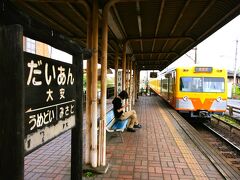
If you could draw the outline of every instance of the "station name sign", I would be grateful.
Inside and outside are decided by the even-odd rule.
[[[24,141],[25,145],[25,152],[28,152],[45,143],[49,141],[60,134],[74,127],[75,125],[75,110],[76,88],[75,67],[71,64],[66,63],[44,57],[28,53],[24,53],[24,68],[25,76],[24,80],[25,86],[25,137]]]

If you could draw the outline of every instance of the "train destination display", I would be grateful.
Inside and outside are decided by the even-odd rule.
[[[24,53],[24,68],[25,76],[24,80],[25,86],[25,137],[24,141],[25,147],[25,153],[30,151],[52,139],[62,133],[74,127],[75,125],[75,101],[76,97],[75,74],[75,69],[73,65],[55,60],[32,54],[28,53]]]

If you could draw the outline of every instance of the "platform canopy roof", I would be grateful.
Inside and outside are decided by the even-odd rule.
[[[137,63],[138,70],[162,70],[226,24],[240,14],[240,0],[108,0],[110,1],[99,0],[99,63],[101,63],[101,35],[102,14],[104,6],[108,3],[111,3],[109,16],[108,51],[108,67],[114,67],[115,51],[118,47],[120,55],[119,68],[121,68],[121,54],[124,42],[127,42],[127,54],[129,58]],[[6,0],[2,0],[1,9],[1,23],[8,24],[18,23],[24,25],[24,34],[29,37],[49,44],[55,47],[71,53],[77,53],[81,49],[86,48],[88,17],[91,12],[93,0]]]

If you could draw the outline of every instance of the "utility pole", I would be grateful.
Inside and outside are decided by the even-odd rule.
[[[197,47],[193,47],[195,48],[191,49],[195,51],[195,55],[194,59],[189,55],[186,53],[185,55],[191,59],[192,61],[193,59],[194,64],[197,64]]]
[[[234,72],[233,86],[234,85],[233,89],[233,93],[235,93],[236,81],[237,67],[237,52],[238,40],[236,40],[236,45],[235,58]]]
[[[195,59],[194,63],[197,64],[197,47],[194,48],[195,52]]]

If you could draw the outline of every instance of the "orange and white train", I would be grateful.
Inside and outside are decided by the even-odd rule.
[[[200,117],[209,118],[213,113],[222,114],[226,111],[227,105],[227,72],[225,69],[210,67],[205,67],[195,66],[193,67],[180,67],[161,73],[159,78],[154,79],[150,79],[149,84],[151,90],[161,96],[175,109],[181,113],[188,113],[192,117]]]

